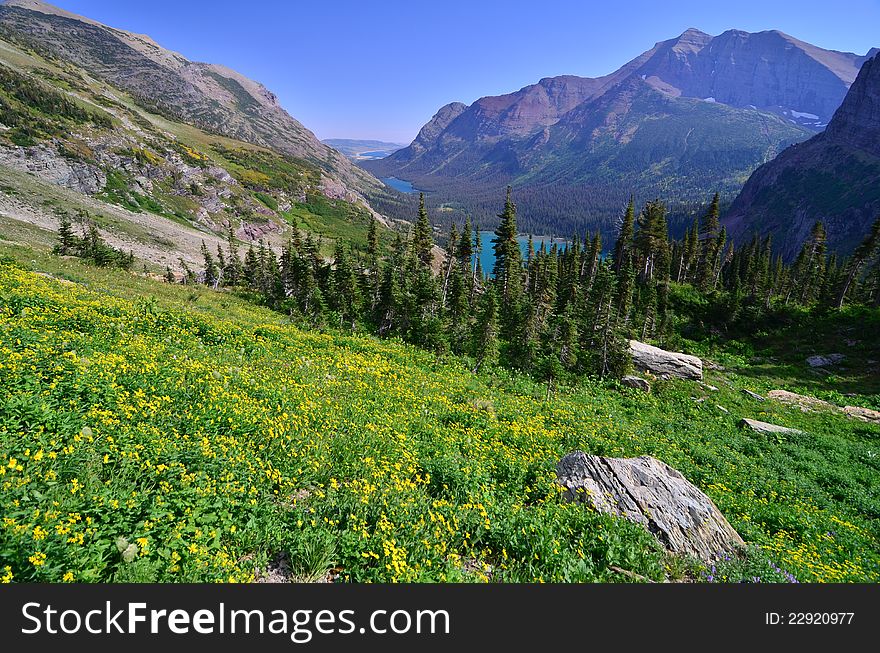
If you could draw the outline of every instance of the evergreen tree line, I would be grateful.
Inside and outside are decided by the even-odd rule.
[[[549,393],[557,380],[576,375],[621,375],[628,366],[627,339],[662,340],[672,331],[671,288],[684,286],[713,301],[722,301],[730,316],[745,308],[761,312],[783,304],[832,310],[850,302],[880,306],[880,218],[849,260],[828,256],[823,225],[817,222],[796,260],[790,265],[774,254],[771,238],[755,238],[740,248],[735,247],[720,224],[718,194],[681,239],[670,239],[667,208],[662,201],[650,201],[638,213],[631,199],[619,224],[614,244],[606,250],[599,233],[573,239],[568,246],[534,247],[531,237],[525,255],[518,242],[517,212],[509,190],[493,241],[495,261],[489,275],[479,267],[481,240],[469,221],[451,225],[442,262],[434,260],[432,230],[422,195],[414,227],[405,239],[400,233],[389,255],[381,256],[375,220],[371,225],[365,253],[338,243],[331,262],[319,255],[321,244],[295,226],[279,257],[263,243],[248,248],[243,257],[230,230],[227,246],[211,253],[203,244],[204,270],[199,274],[188,271],[188,279],[214,287],[245,288],[267,305],[309,325],[368,331],[383,337],[396,337],[425,348],[469,357],[475,371],[495,361],[547,379]]]
[[[72,256],[85,259],[100,267],[116,267],[129,270],[133,267],[134,257],[132,250],[127,253],[111,246],[104,241],[97,228],[87,212],[81,210],[78,215],[78,221],[80,225],[80,235],[76,233],[72,220],[66,214],[61,217],[58,233],[58,241],[53,250],[55,254],[63,256]]]

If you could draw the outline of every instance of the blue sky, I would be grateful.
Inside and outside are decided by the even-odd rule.
[[[777,29],[819,46],[863,54],[880,43],[880,0],[817,1],[691,0],[625,0],[595,3],[584,0],[483,1],[477,0],[391,1],[242,0],[55,0],[53,4],[119,28],[148,34],[160,44],[195,60],[224,64],[262,82],[277,94],[283,106],[321,138],[372,138],[408,143],[440,106],[452,101],[472,102],[482,96],[510,92],[549,76],[564,74],[595,76],[609,73],[658,42],[694,27],[714,35],[732,27],[752,31]]]

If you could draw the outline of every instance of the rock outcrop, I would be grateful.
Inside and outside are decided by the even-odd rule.
[[[30,147],[0,147],[0,165],[36,175],[49,182],[88,195],[94,195],[103,189],[106,183],[106,174],[99,168],[82,161],[78,161],[66,158],[53,148],[45,145]]]
[[[854,406],[846,406],[841,410],[848,415],[869,423],[880,424],[880,411]]]
[[[749,428],[757,433],[768,434],[803,434],[804,432],[800,430],[781,426],[756,420],[744,418],[739,423],[740,428]]]
[[[664,379],[674,378],[696,380],[703,380],[703,367],[702,360],[698,357],[676,352],[667,351],[632,339],[629,343],[629,351],[636,370],[649,373]]]
[[[802,395],[783,390],[773,390],[768,393],[768,397],[782,403],[798,407],[805,412],[812,410],[832,410],[838,408],[828,402],[812,397]]]
[[[693,556],[707,562],[724,553],[729,553],[745,543],[708,497],[685,478],[681,473],[655,458],[646,456],[628,459],[591,456],[576,450],[566,456],[557,464],[557,481],[564,489],[568,500],[589,504],[599,511],[623,517],[644,526],[670,551]]]

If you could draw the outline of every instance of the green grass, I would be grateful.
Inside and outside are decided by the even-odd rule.
[[[474,377],[458,359],[442,359],[399,343],[364,336],[300,331],[272,313],[224,293],[162,284],[120,271],[102,270],[0,242],[0,254],[20,263],[0,265],[0,498],[4,520],[0,532],[0,573],[16,581],[106,581],[130,579],[168,581],[246,580],[280,553],[288,553],[297,572],[312,579],[333,565],[345,581],[622,581],[613,565],[653,579],[705,572],[665,558],[650,535],[637,526],[562,502],[554,482],[556,461],[572,449],[613,456],[653,455],[673,466],[706,492],[754,549],[743,562],[726,563],[713,579],[782,580],[784,571],[803,581],[877,581],[880,577],[879,428],[832,413],[807,413],[744,396],[745,378],[738,372],[709,373],[717,393],[690,382],[658,382],[650,396],[591,379],[560,390],[547,402],[545,385],[497,368]],[[801,428],[804,434],[768,438],[737,429],[740,416]],[[736,361],[737,352],[714,350],[713,356]],[[123,557],[118,538],[137,548]],[[31,268],[74,283],[34,275]]]

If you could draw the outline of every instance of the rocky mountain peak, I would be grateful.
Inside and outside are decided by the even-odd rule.
[[[676,52],[698,52],[710,42],[713,37],[695,28],[689,28],[678,37],[670,42],[672,50]]]
[[[452,102],[440,108],[427,124],[424,125],[410,147],[417,150],[423,149],[432,142],[458,117],[467,110],[468,106],[460,102]]]

